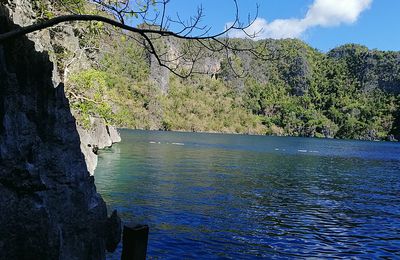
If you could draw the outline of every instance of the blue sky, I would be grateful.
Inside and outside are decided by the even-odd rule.
[[[326,51],[337,46],[347,43],[356,43],[365,45],[372,49],[391,50],[400,51],[400,34],[398,28],[400,24],[400,0],[395,0],[238,0],[240,8],[240,16],[245,21],[249,13],[255,15],[257,2],[260,5],[258,19],[254,29],[258,31],[260,27],[264,29],[259,38],[300,38],[319,50]],[[212,26],[212,32],[221,31],[229,22],[233,21],[235,12],[232,0],[171,0],[167,14],[173,17],[178,11],[182,19],[187,19],[191,15],[195,14],[197,6],[202,5],[205,13],[203,23]],[[238,31],[231,36],[244,37]]]

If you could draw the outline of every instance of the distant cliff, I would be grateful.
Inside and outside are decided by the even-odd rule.
[[[390,51],[369,50],[367,47],[353,44],[348,44],[331,50],[327,55],[331,58],[335,59],[340,62],[345,62],[351,75],[359,81],[363,90],[368,91],[375,89],[380,89],[392,94],[400,94],[400,52]]]

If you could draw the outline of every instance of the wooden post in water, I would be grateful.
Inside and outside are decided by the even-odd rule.
[[[148,225],[138,225],[131,227],[124,225],[123,232],[123,246],[121,260],[145,260],[147,252],[148,238],[149,229]]]

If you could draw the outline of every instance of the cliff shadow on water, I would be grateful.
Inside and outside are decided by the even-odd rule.
[[[64,93],[63,83],[58,83],[54,78],[54,67],[47,52],[40,52],[35,49],[35,43],[26,37],[0,43],[0,259],[105,259],[105,226],[107,219],[107,210],[104,201],[96,191],[93,177],[89,175],[80,146],[80,141],[74,118],[71,114],[68,102]],[[18,27],[10,19],[7,7],[0,6],[0,34]]]

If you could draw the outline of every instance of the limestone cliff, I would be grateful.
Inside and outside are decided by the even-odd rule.
[[[79,125],[77,125],[77,129],[80,137],[81,145],[81,150],[84,155],[88,170],[91,175],[93,175],[97,165],[97,156],[98,150],[110,147],[115,143],[121,142],[121,138],[118,132],[113,126],[107,125],[104,119],[100,118],[90,117],[90,128],[86,129]]]
[[[107,209],[104,201],[96,191],[93,177],[89,174],[83,153],[80,148],[81,143],[74,118],[71,113],[68,101],[65,96],[62,77],[54,64],[54,38],[50,31],[44,31],[5,43],[0,45],[0,223],[0,259],[105,259]],[[34,15],[29,1],[18,0],[0,4],[0,33],[16,28],[15,24],[24,25],[31,23]]]

